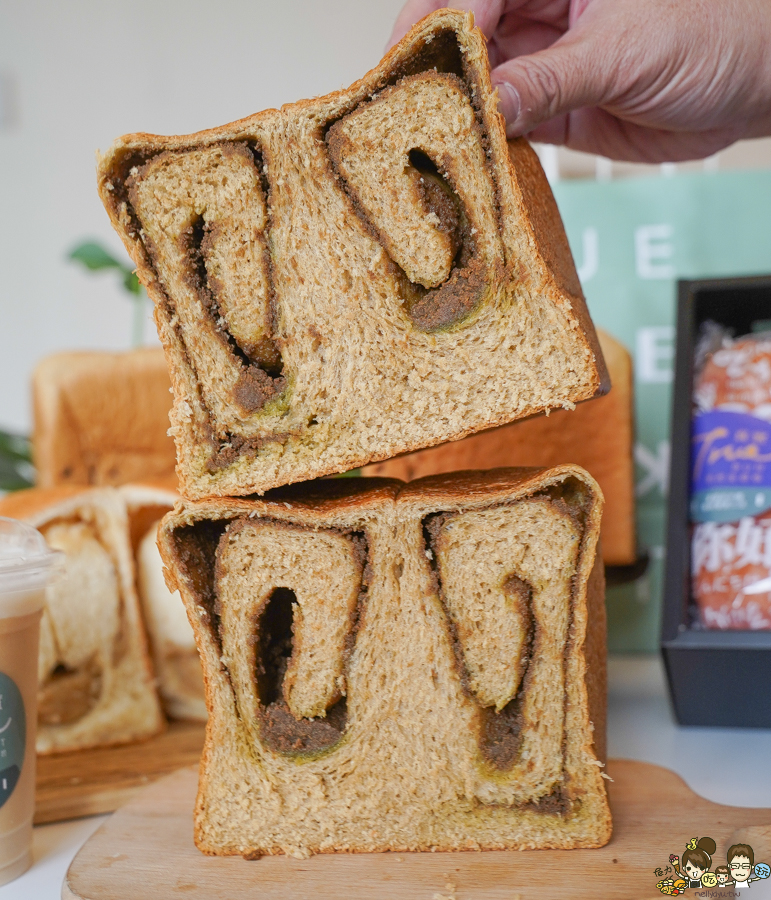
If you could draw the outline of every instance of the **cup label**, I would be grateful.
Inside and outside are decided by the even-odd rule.
[[[26,720],[24,704],[20,690],[12,678],[0,671],[0,809],[12,795],[20,776],[25,753],[26,731]]]

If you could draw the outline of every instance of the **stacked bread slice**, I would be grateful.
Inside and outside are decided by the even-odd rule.
[[[498,470],[442,476],[406,484],[386,479],[343,479],[287,489],[264,500],[213,500],[188,504],[165,519],[159,536],[164,561],[186,604],[202,656],[210,713],[196,814],[196,841],[204,852],[241,855],[354,851],[601,846],[609,837],[610,821],[599,763],[604,757],[604,581],[596,549],[602,500],[595,482],[577,466],[546,470]]]
[[[556,207],[535,155],[524,140],[508,143],[490,82],[484,38],[464,13],[444,9],[421,21],[377,67],[346,91],[261,113],[220,128],[185,137],[125,136],[100,160],[98,189],[155,305],[155,317],[169,365],[175,402],[171,415],[181,490],[189,498],[248,495],[293,482],[340,472],[555,408],[567,408],[607,390],[606,372]]]
[[[604,621],[602,564],[596,552],[603,495],[592,478],[578,467],[462,473],[415,481],[352,479],[305,482],[594,397],[607,389],[606,371],[553,199],[533,152],[523,140],[508,145],[489,76],[484,39],[467,14],[444,9],[424,19],[375,69],[346,91],[261,113],[231,125],[187,137],[129,136],[117,141],[98,167],[101,196],[151,296],[175,394],[171,418],[183,501],[160,524],[159,543],[169,588],[181,593],[201,656],[209,716],[196,811],[195,841],[204,852],[227,855],[393,850],[599,846],[610,838],[610,818],[600,769],[604,755]]]

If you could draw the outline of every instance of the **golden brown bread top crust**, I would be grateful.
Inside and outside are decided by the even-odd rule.
[[[33,519],[50,510],[50,512],[64,502],[90,493],[93,489],[88,487],[78,486],[67,487],[63,486],[52,488],[31,488],[8,494],[0,499],[0,515],[21,520]]]
[[[350,478],[320,479],[314,482],[290,485],[272,490],[260,498],[219,498],[208,500],[192,501],[180,500],[173,511],[164,518],[163,524],[164,530],[207,519],[230,518],[254,512],[258,515],[283,517],[289,513],[295,519],[298,515],[312,521],[336,514],[349,514],[356,511],[363,512],[377,507],[384,501],[395,500],[403,483],[395,479],[350,477]]]
[[[518,495],[524,495],[558,485],[570,478],[574,478],[589,488],[601,508],[603,500],[602,491],[594,479],[579,466],[569,464],[550,468],[498,468],[480,471],[474,470],[454,472],[425,477],[406,484],[399,493],[399,502],[419,505],[472,503],[478,500],[487,502],[494,501],[497,496],[511,496],[513,491]],[[599,525],[599,514],[595,523]]]
[[[57,353],[45,358],[37,365],[32,379],[34,415],[33,455],[40,485],[46,487],[62,484],[115,484],[141,477],[173,477],[175,459],[173,443],[168,433],[171,403],[169,374],[161,348],[139,348],[128,352],[85,351]]]
[[[558,485],[572,477],[586,486],[594,499],[587,524],[593,528],[599,525],[603,499],[601,490],[594,479],[577,465],[565,465],[548,469],[538,468],[500,468],[483,471],[471,470],[431,476],[408,483],[386,478],[355,478],[321,479],[314,482],[291,485],[272,490],[260,498],[223,498],[195,501],[182,500],[164,520],[165,529],[209,518],[227,518],[254,512],[259,515],[270,515],[276,510],[281,514],[285,510],[312,518],[323,518],[330,514],[369,510],[390,499],[399,504],[422,507],[448,506],[495,502],[498,497],[523,496]]]

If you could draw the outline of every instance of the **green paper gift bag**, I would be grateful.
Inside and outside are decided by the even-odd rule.
[[[607,589],[610,651],[653,651],[658,648],[663,575],[671,393],[673,369],[676,280],[771,273],[771,170],[677,174],[612,181],[560,181],[553,186],[594,322],[627,344],[635,360],[636,442],[635,446],[638,542],[651,561],[644,575],[635,582]]]

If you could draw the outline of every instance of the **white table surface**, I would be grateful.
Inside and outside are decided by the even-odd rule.
[[[747,807],[771,807],[771,729],[740,729],[686,728],[676,725],[670,708],[661,660],[654,656],[624,656],[609,659],[608,749],[609,757],[635,759],[665,766],[678,773],[695,792],[714,802]],[[100,816],[38,827],[34,831],[34,864],[28,872],[15,881],[0,888],[0,900],[59,900],[64,875],[77,850],[107,817]]]

